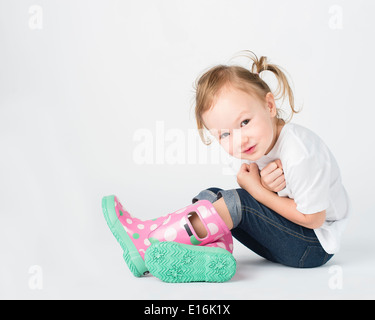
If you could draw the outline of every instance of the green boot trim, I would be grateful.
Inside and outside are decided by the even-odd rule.
[[[124,252],[123,257],[129,268],[135,277],[140,277],[148,273],[148,271],[142,258],[137,249],[123,227],[117,216],[115,209],[115,205],[114,196],[109,196],[103,197],[102,202],[102,208],[105,219],[112,233],[121,246]]]

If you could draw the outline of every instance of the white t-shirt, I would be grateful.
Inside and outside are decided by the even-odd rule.
[[[292,198],[297,203],[297,210],[304,214],[313,214],[321,211],[326,210],[326,219],[323,225],[314,231],[322,246],[327,253],[331,254],[336,253],[339,249],[341,235],[345,227],[351,206],[347,193],[342,183],[339,168],[333,155],[325,144],[315,133],[304,127],[296,124],[288,123],[283,128],[275,145],[271,151],[256,162],[260,170],[264,168],[267,164],[279,158],[282,164],[286,182],[286,187],[278,193],[279,196]]]

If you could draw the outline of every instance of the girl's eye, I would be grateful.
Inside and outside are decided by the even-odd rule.
[[[226,132],[220,135],[220,139],[227,138],[225,137],[229,136],[229,132]]]
[[[250,121],[251,120],[247,119],[241,122],[241,127],[242,127],[248,124]]]

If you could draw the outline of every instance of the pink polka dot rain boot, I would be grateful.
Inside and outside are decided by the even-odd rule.
[[[102,207],[105,218],[110,229],[120,244],[124,252],[123,256],[128,266],[134,275],[138,277],[148,273],[152,268],[152,274],[164,281],[173,282],[208,281],[220,282],[228,280],[234,275],[236,267],[235,261],[232,255],[233,243],[230,231],[209,201],[205,200],[199,201],[173,213],[153,220],[144,221],[133,217],[121,204],[115,196],[107,196],[102,199]],[[205,238],[199,238],[191,224],[189,218],[194,212],[198,215],[206,230]],[[187,277],[181,277],[181,273],[188,270],[197,276]],[[203,277],[202,268],[206,268],[208,276]],[[199,266],[199,272],[194,271],[195,266]],[[176,263],[180,266],[175,271]],[[147,253],[147,264],[144,262]],[[191,264],[187,263],[187,256]],[[183,264],[187,268],[182,268]]]

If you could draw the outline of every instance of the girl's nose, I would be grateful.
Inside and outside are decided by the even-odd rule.
[[[242,135],[241,138],[241,146],[242,148],[247,146],[249,139],[246,135]]]

